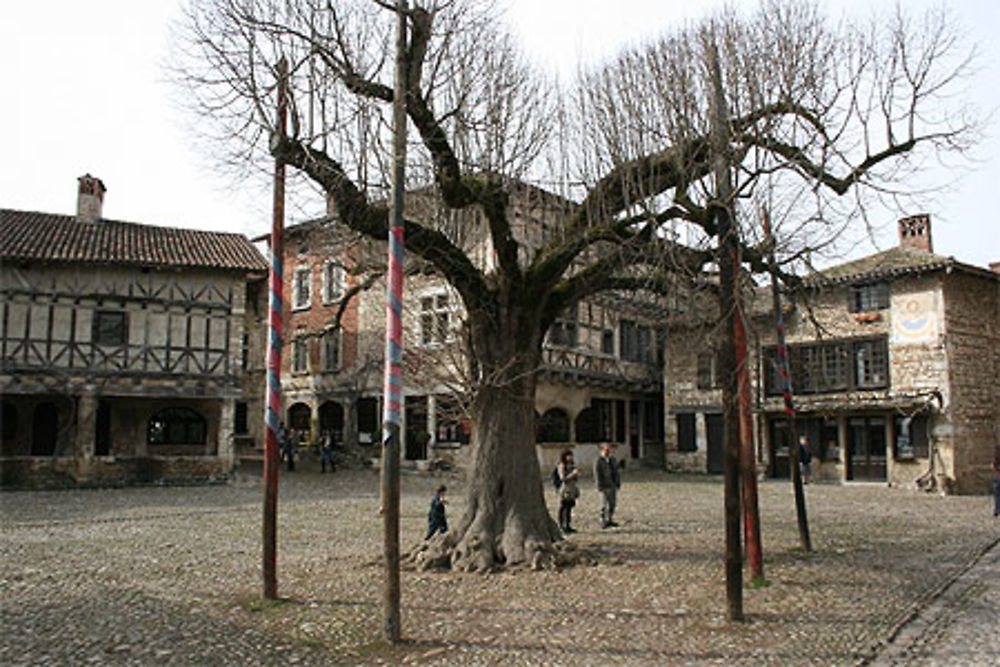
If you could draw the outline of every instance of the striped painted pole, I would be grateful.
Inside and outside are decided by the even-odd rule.
[[[769,215],[765,209],[762,216],[762,223],[766,242],[769,247],[767,259],[771,274],[772,292],[772,304],[775,311],[778,366],[782,379],[782,389],[785,413],[788,417],[790,437],[789,457],[790,475],[793,485],[800,541],[803,551],[812,552],[805,498],[799,466],[797,421],[793,400],[793,391],[790,374],[790,361],[785,336],[779,285],[778,284]]]
[[[397,32],[393,102],[393,140],[391,216],[388,238],[388,281],[386,295],[386,321],[383,404],[383,438],[380,499],[382,507],[385,566],[385,581],[383,601],[383,626],[385,639],[393,644],[401,641],[401,612],[399,514],[400,493],[399,460],[403,407],[403,327],[402,323],[404,240],[404,206],[407,123],[406,107],[407,31],[408,4],[406,0],[396,0]]]
[[[400,428],[402,423],[403,379],[403,334],[402,317],[403,295],[404,232],[402,225],[394,225],[390,228],[388,255],[388,281],[386,297],[386,338],[384,376],[383,438],[388,439],[390,425]]]
[[[264,483],[265,488],[262,537],[264,592],[265,599],[273,600],[278,598],[276,569],[277,535],[278,454],[281,414],[281,382],[283,283],[283,238],[285,183],[285,165],[280,158],[275,161],[273,197],[273,217],[270,241],[269,300],[268,337],[266,351],[266,385]],[[278,64],[278,132],[284,136],[286,129],[287,105],[286,89],[287,85],[287,61],[283,57]]]

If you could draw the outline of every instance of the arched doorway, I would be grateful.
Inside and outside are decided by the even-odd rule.
[[[31,452],[32,456],[51,456],[55,454],[58,431],[58,410],[54,403],[46,401],[36,405],[33,414],[33,423]]]
[[[338,403],[334,401],[327,401],[319,406],[318,415],[319,429],[321,433],[330,431],[334,444],[343,444],[344,414],[343,407]]]
[[[312,410],[306,403],[294,403],[288,410],[288,418],[286,424],[288,429],[295,430],[300,437],[308,439],[311,429],[311,424]]]

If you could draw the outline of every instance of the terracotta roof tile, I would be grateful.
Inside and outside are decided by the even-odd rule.
[[[822,270],[805,278],[804,282],[809,286],[819,287],[838,284],[853,283],[890,278],[945,269],[961,271],[992,279],[1000,279],[1000,275],[983,268],[958,262],[954,257],[938,255],[921,250],[902,246],[897,246],[884,251]]]
[[[80,262],[172,267],[204,267],[238,270],[262,271],[267,269],[267,263],[258,250],[241,234],[162,227],[110,220],[87,223],[79,222],[72,216],[0,209],[0,260],[37,260],[55,262]]]

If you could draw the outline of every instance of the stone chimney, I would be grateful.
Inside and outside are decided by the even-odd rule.
[[[78,197],[76,218],[78,222],[92,223],[102,220],[103,199],[106,188],[101,180],[93,176],[87,174],[78,178]]]
[[[931,223],[929,214],[920,214],[900,219],[898,223],[899,239],[899,246],[922,250],[929,253],[933,252],[931,233]]]

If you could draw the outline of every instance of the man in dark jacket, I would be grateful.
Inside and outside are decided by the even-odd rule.
[[[620,486],[620,473],[616,459],[611,454],[611,443],[601,443],[600,448],[600,455],[594,463],[594,475],[598,490],[602,496],[601,519],[602,528],[617,527],[617,523],[612,520],[616,506],[617,491]]]
[[[446,487],[442,485],[436,489],[436,493],[432,498],[428,514],[428,527],[425,539],[429,539],[439,532],[446,533],[448,529],[446,517],[445,500]]]

